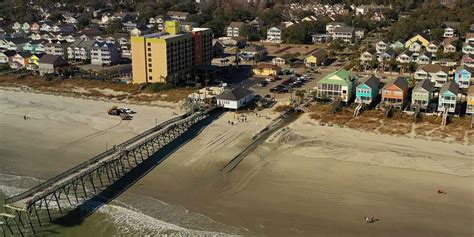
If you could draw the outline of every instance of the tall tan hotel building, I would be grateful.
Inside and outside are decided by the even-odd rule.
[[[202,65],[210,65],[212,58],[212,31],[208,28],[194,28],[189,31],[181,31],[180,23],[176,21],[168,21],[165,25],[165,31],[157,33],[140,36],[132,36],[131,41],[132,59],[133,83],[152,83],[163,82],[175,84],[185,80],[188,75],[192,75],[195,68]]]

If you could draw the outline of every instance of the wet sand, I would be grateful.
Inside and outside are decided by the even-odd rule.
[[[237,122],[239,115],[227,112],[200,131],[197,137],[185,144],[118,198],[123,207],[140,214],[136,220],[135,237],[154,218],[189,229],[248,235],[285,236],[472,236],[474,216],[473,189],[474,147],[368,133],[333,127],[322,127],[304,115],[290,125],[288,132],[277,132],[253,151],[232,172],[222,172],[223,167],[245,148],[255,134],[271,121],[264,116],[277,117],[275,113],[267,111],[259,115],[247,114],[247,122]],[[120,142],[154,125],[156,116],[159,122],[170,118],[176,110],[165,107],[132,106],[138,112],[133,121],[123,123],[116,117],[107,116],[106,111],[113,104],[60,97],[0,91],[0,174],[26,175],[42,179],[52,176],[105,149],[105,140],[111,145]],[[111,226],[100,228],[94,221],[103,219],[103,212],[88,219],[85,224],[65,231],[70,236],[107,232]],[[381,220],[367,225],[362,217],[372,215]],[[122,225],[133,217],[126,215],[115,221]],[[447,195],[436,194],[438,187],[447,190]],[[203,235],[199,233],[183,232],[189,235]],[[32,119],[22,120],[26,113]],[[117,209],[114,203],[107,208]],[[229,125],[228,121],[234,121],[236,125]]]

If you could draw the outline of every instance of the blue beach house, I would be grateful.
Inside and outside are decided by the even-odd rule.
[[[472,74],[474,73],[474,68],[471,68],[464,65],[465,66],[458,67],[455,72],[454,75],[454,81],[458,84],[460,88],[469,88],[470,83],[471,85],[471,80],[473,80]]]
[[[453,81],[451,81],[447,83],[441,88],[439,95],[438,107],[438,111],[442,112],[446,111],[449,113],[455,113],[457,105],[458,97],[458,95],[460,91],[459,86]]]
[[[380,85],[380,79],[374,76],[371,77],[364,81],[356,87],[356,103],[369,104],[376,98],[379,93]]]

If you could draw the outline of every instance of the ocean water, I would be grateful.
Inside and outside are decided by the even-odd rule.
[[[56,224],[49,225],[41,228],[41,233],[46,233],[47,236],[69,236],[73,237],[86,236],[108,237],[117,236],[233,236],[242,231],[241,230],[218,223],[202,215],[190,212],[182,207],[177,207],[152,198],[133,194],[126,193],[108,204],[102,205],[91,215],[84,219],[80,224],[72,226],[64,226]],[[28,188],[42,181],[35,178],[30,177],[0,174],[0,200],[24,191]],[[91,203],[93,207],[97,203]],[[82,208],[87,209],[87,206]]]

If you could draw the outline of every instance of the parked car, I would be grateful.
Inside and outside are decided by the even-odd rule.
[[[280,93],[288,93],[289,91],[289,87],[283,86],[285,87],[283,87],[277,92]]]
[[[288,85],[294,82],[295,80],[291,78],[287,79],[282,82],[282,84],[287,85]]]
[[[257,84],[261,87],[264,87],[268,85],[269,83],[266,81],[262,81]]]
[[[268,82],[272,82],[276,81],[276,77],[269,77],[264,80]]]
[[[274,87],[270,89],[270,92],[274,93],[278,92],[283,88],[285,87],[282,85],[276,85],[278,86],[274,86]]]

